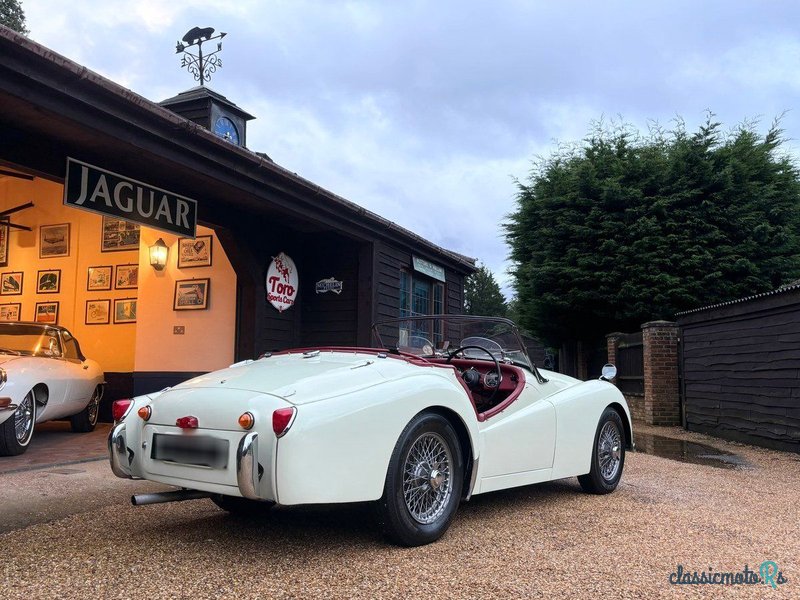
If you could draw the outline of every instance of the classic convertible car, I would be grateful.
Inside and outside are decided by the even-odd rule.
[[[73,431],[80,432],[92,431],[97,423],[98,409],[104,386],[104,374],[99,365],[82,354],[78,342],[66,328],[38,323],[2,322],[0,326],[0,457],[20,454],[26,450],[33,436],[35,423],[69,417]]]
[[[117,477],[146,479],[183,488],[175,491],[132,496],[134,505],[208,497],[226,511],[248,513],[279,505],[374,501],[380,523],[391,540],[402,545],[419,545],[437,540],[448,528],[460,503],[473,495],[577,475],[585,491],[602,494],[614,491],[622,474],[626,448],[633,447],[630,413],[621,392],[605,379],[615,376],[610,365],[601,379],[585,382],[536,368],[530,361],[513,322],[498,318],[439,316],[386,321],[374,326],[379,348],[309,348],[266,354],[187,381],[168,390],[113,403],[116,422],[109,435],[110,466]]]

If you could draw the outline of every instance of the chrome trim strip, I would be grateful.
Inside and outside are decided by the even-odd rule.
[[[16,410],[18,406],[17,404],[9,404],[8,406],[4,407],[0,407],[0,412],[7,410]]]
[[[465,501],[469,501],[472,495],[474,488],[476,484],[479,464],[479,458],[475,458],[473,461],[473,465],[471,475],[468,491],[465,497]]]
[[[237,452],[236,466],[237,470],[237,481],[239,490],[243,497],[254,500],[265,500],[258,495],[258,434],[254,432],[246,434],[241,440]]]
[[[109,459],[112,472],[119,478],[133,479],[131,472],[126,450],[126,441],[124,436],[125,430],[125,423],[122,423],[111,429],[108,438],[108,445]]]

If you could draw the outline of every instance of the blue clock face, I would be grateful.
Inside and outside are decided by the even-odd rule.
[[[220,117],[215,121],[213,132],[220,137],[237,145],[239,144],[239,133],[234,123],[228,117]]]

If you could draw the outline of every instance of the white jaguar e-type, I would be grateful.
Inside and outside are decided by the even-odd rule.
[[[104,375],[98,363],[83,356],[77,341],[68,330],[62,327],[40,323],[2,322],[0,326],[0,456],[18,455],[26,450],[33,436],[35,423],[69,417],[73,431],[80,432],[92,431],[97,423],[99,403],[103,393]]]
[[[449,526],[460,503],[473,495],[577,475],[585,491],[602,494],[615,490],[623,470],[626,449],[633,446],[630,413],[623,395],[608,380],[616,371],[608,365],[603,378],[585,382],[539,369],[530,362],[514,323],[505,319],[446,315],[387,321],[374,326],[380,348],[308,348],[268,354],[188,381],[165,391],[113,403],[116,422],[109,435],[110,467],[119,478],[143,478],[176,486],[181,490],[132,496],[135,505],[206,497],[230,512],[253,512],[275,504],[286,505],[375,501],[381,525],[392,541],[405,545],[419,545],[437,540]]]

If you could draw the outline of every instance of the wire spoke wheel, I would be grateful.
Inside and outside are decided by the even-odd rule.
[[[99,406],[101,395],[99,391],[96,388],[93,394],[87,407],[87,416],[90,424],[93,426],[97,423],[99,410]]]
[[[35,415],[34,397],[32,393],[28,393],[20,403],[14,416],[15,434],[17,442],[21,445],[25,445],[29,441],[33,431]]]
[[[601,476],[607,481],[612,481],[616,477],[620,467],[621,462],[622,444],[622,438],[618,427],[613,421],[609,421],[604,424],[598,437],[597,448],[597,455]]]
[[[445,440],[438,433],[426,432],[419,436],[411,446],[404,460],[402,489],[406,507],[411,517],[420,524],[429,524],[435,522],[446,510],[452,494],[452,479],[451,472],[453,461],[450,448]]]

